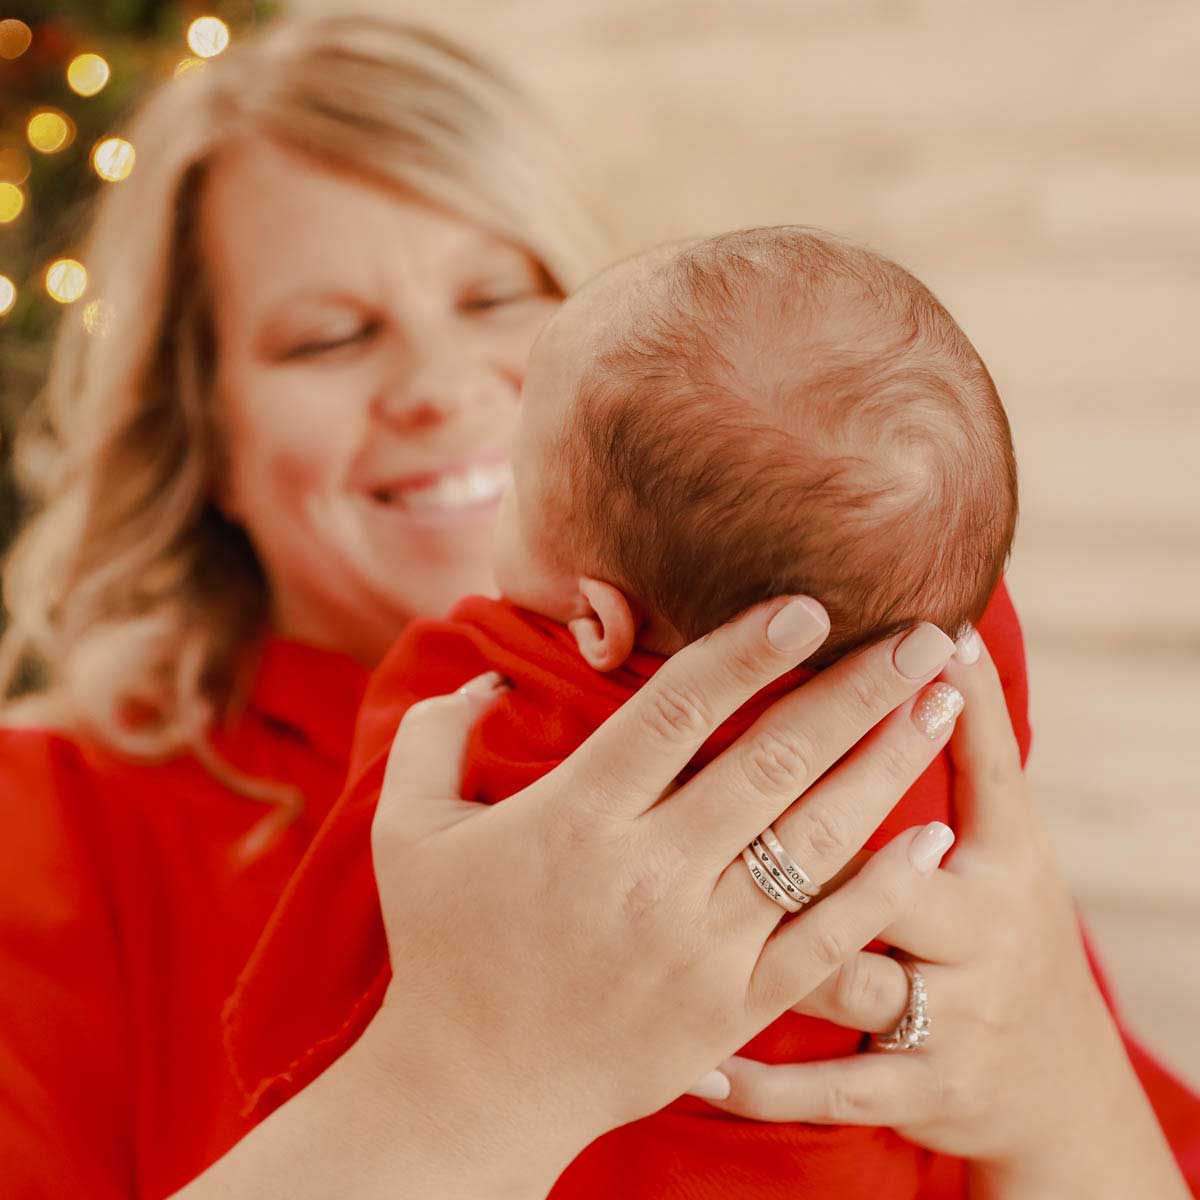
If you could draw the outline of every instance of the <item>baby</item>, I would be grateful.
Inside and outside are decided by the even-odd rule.
[[[347,787],[293,878],[227,1009],[226,1042],[251,1113],[263,1114],[311,1080],[353,1042],[377,1010],[391,973],[371,864],[370,827],[394,730],[408,706],[495,668],[514,686],[476,725],[466,755],[463,796],[498,802],[539,778],[573,750],[677,649],[754,603],[779,594],[812,594],[831,614],[831,635],[814,660],[763,690],[710,738],[683,778],[717,755],[780,694],[847,652],[922,620],[954,633],[975,622],[997,662],[1024,755],[1028,745],[1024,663],[1017,621],[1000,580],[1016,524],[1016,475],[1008,424],[989,374],[962,331],[927,289],[893,262],[824,234],[792,227],[750,230],[660,249],[610,268],[569,300],[545,330],[530,359],[513,459],[514,479],[497,530],[496,571],[503,600],[468,597],[444,621],[414,621],[376,672],[361,710]],[[962,1196],[960,1163],[924,1152],[888,1129],[755,1124],[686,1098],[599,1139],[574,1161],[553,1190],[553,1198],[757,1197],[817,1191],[843,1200]],[[789,1012],[741,1051],[771,1062],[837,1058],[862,1049],[863,1034]],[[953,825],[948,757],[941,755],[866,843],[874,851],[905,828],[939,818]]]
[[[514,486],[501,519],[496,554],[497,584],[507,600],[567,624],[588,664],[602,672],[620,666],[634,645],[667,655],[758,601],[786,592],[814,595],[831,615],[831,636],[809,665],[816,667],[921,620],[935,623],[953,636],[980,617],[1000,578],[1012,540],[1017,511],[1016,470],[1007,420],[988,371],[964,334],[928,290],[900,267],[872,253],[805,229],[748,230],[652,252],[608,269],[569,301],[546,329],[529,361],[514,459]]]

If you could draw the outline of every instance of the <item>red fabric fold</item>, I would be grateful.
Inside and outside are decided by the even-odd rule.
[[[459,603],[446,620],[413,622],[372,677],[359,717],[347,786],[285,890],[225,1010],[225,1039],[233,1069],[247,1097],[246,1115],[259,1119],[317,1076],[358,1037],[378,1008],[391,976],[370,853],[370,828],[390,744],[400,718],[412,702],[451,691],[486,669],[501,671],[515,686],[478,722],[468,745],[463,792],[465,798],[494,804],[528,785],[559,763],[662,665],[663,658],[637,651],[620,670],[601,675],[583,663],[565,627],[502,601],[471,597]],[[756,1198],[779,1189],[813,1187],[843,1199],[899,1200],[919,1196],[937,1158],[888,1129],[761,1124],[737,1119],[685,1096],[658,1113],[601,1137],[572,1163],[552,1192],[554,1200],[612,1197]],[[809,1061],[855,1054],[866,1043],[863,1035],[811,1017],[788,1013],[752,1040],[741,1052],[766,1063]],[[978,626],[1000,671],[1023,758],[1028,752],[1027,686],[1020,626],[1003,585]],[[954,825],[949,758],[943,753],[910,789],[866,843],[874,851],[907,827],[938,819]],[[773,700],[811,675],[798,668],[759,693],[712,736],[684,774],[693,773],[739,736]]]

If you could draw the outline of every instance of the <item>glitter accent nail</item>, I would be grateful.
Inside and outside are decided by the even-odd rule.
[[[938,682],[928,687],[913,709],[912,718],[916,727],[931,740],[936,740],[951,725],[962,710],[965,702],[961,693],[949,684]]]

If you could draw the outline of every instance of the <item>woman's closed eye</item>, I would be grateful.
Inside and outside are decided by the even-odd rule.
[[[483,289],[467,294],[459,303],[460,311],[466,313],[485,313],[513,305],[544,298],[548,293],[533,282],[509,287],[498,287],[491,289]]]
[[[369,322],[345,331],[332,332],[328,335],[315,335],[300,342],[286,351],[282,357],[286,360],[314,357],[367,340],[379,331],[379,322]]]

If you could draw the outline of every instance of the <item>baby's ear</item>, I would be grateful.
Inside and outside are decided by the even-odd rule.
[[[590,666],[601,672],[613,671],[627,660],[634,646],[637,624],[629,602],[621,591],[608,582],[581,576],[578,583],[580,605],[588,611],[568,621],[568,628],[575,638],[580,653]]]

